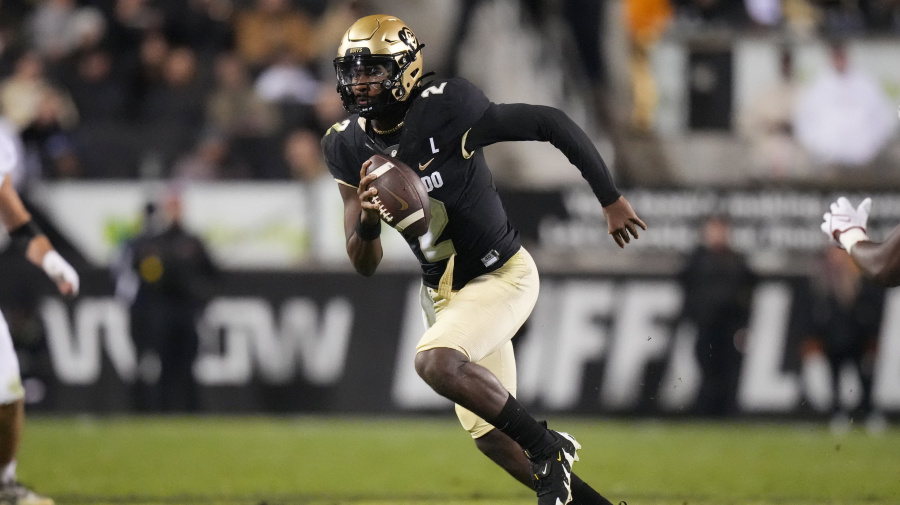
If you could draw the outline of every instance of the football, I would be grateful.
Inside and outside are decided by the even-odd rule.
[[[405,235],[415,237],[423,236],[428,229],[430,217],[430,208],[427,190],[418,175],[407,165],[395,158],[380,153],[368,158],[371,163],[367,169],[367,174],[376,173],[377,177],[369,186],[377,189],[377,194],[372,200],[378,207],[382,220]]]

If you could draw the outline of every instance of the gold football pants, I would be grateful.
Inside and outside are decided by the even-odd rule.
[[[417,352],[435,348],[451,348],[463,353],[470,361],[486,368],[497,377],[506,389],[515,397],[516,391],[516,366],[511,339],[528,318],[537,300],[539,285],[537,268],[530,254],[523,247],[500,268],[471,280],[462,289],[443,293],[423,286],[421,300],[427,329],[417,345]],[[464,428],[471,433],[473,438],[480,438],[494,427],[462,406],[456,405],[456,412]],[[451,262],[446,275],[452,275]]]

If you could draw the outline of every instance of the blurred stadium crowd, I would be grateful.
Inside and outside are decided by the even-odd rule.
[[[318,138],[328,126],[345,115],[331,82],[334,44],[353,19],[372,12],[389,11],[410,19],[431,45],[430,65],[441,76],[468,72],[459,65],[460,50],[486,5],[505,2],[472,0],[441,2],[318,0],[0,0],[0,109],[5,120],[21,133],[28,155],[19,181],[70,179],[312,179],[326,174],[318,154]],[[576,90],[611,138],[622,169],[662,171],[666,161],[647,157],[647,143],[640,138],[653,130],[658,94],[650,62],[655,44],[664,36],[708,36],[712,32],[813,38],[891,36],[900,35],[900,0],[627,0],[613,3],[588,0],[510,0],[524,30],[545,43],[561,37],[563,47],[576,47],[565,71],[579,83]],[[614,81],[628,75],[631,82],[618,91]],[[642,182],[642,178],[622,175],[623,182]]]
[[[309,163],[315,163],[320,133],[344,113],[332,86],[322,86],[322,62],[330,62],[333,43],[358,14],[350,2],[267,0],[240,1],[52,0],[16,2],[0,2],[0,102],[4,116],[20,131],[28,153],[26,178],[55,179],[140,178],[175,177],[193,179],[264,179],[305,178]]]

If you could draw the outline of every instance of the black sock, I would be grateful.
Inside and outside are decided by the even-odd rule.
[[[612,503],[596,491],[589,485],[573,473],[571,476],[571,489],[573,500],[570,505],[612,505]]]
[[[495,427],[515,441],[532,456],[538,457],[557,441],[546,427],[534,419],[519,403],[513,396],[509,395],[506,403],[500,413],[493,419],[486,419]]]

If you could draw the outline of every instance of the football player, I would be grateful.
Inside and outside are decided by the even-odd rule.
[[[829,237],[833,244],[846,250],[860,270],[883,286],[893,287],[900,285],[900,226],[894,228],[885,241],[880,243],[871,241],[867,234],[867,222],[872,204],[870,197],[865,199],[855,208],[846,197],[841,197],[830,206],[830,211],[823,214],[824,221],[821,226],[822,231]]]
[[[539,281],[534,261],[520,243],[519,233],[509,222],[481,148],[502,141],[550,141],[581,171],[603,207],[610,233],[621,248],[638,236],[637,228],[647,229],[615,186],[610,173],[587,135],[561,111],[547,106],[491,103],[478,88],[464,79],[430,80],[423,64],[422,45],[408,26],[394,16],[376,15],[358,19],[343,36],[334,65],[338,79],[337,89],[351,118],[332,126],[321,141],[329,169],[337,181],[344,204],[347,253],[356,270],[366,277],[374,274],[382,257],[380,216],[372,199],[378,192],[369,186],[377,175],[365,175],[369,157],[377,153],[395,156],[418,172],[429,192],[431,215],[428,232],[421,237],[405,237],[423,269],[422,306],[429,326],[418,343],[415,366],[418,373],[433,390],[456,403],[456,414],[481,451],[517,479],[537,491],[539,505],[610,503],[570,471],[580,445],[568,434],[547,429],[546,424],[536,420],[516,401],[516,371],[511,340],[530,314],[538,297]]]
[[[8,231],[11,245],[23,253],[27,259],[44,270],[47,275],[55,282],[61,294],[68,296],[76,296],[79,286],[79,277],[70,264],[64,260],[33,221],[14,188],[10,174],[21,160],[21,149],[14,131],[10,128],[0,128],[0,221]],[[8,326],[0,312],[0,505],[53,505],[53,500],[39,495],[17,481],[16,474],[16,456],[24,421],[24,389],[21,381],[19,365]]]

